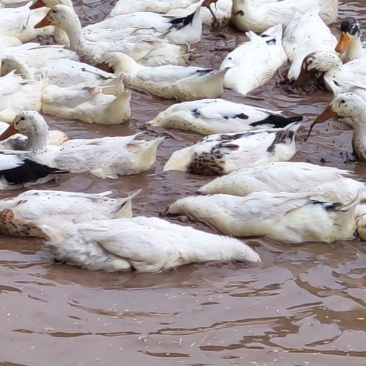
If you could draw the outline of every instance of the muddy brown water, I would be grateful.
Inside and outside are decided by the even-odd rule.
[[[43,250],[41,241],[0,238],[0,365],[19,366],[119,365],[129,363],[139,365],[270,365],[315,366],[366,365],[366,298],[364,269],[366,265],[366,246],[358,241],[336,242],[331,244],[309,243],[297,246],[285,245],[262,239],[247,240],[261,255],[263,262],[259,267],[236,263],[188,265],[169,272],[154,274],[127,273],[113,274],[83,270],[71,266],[54,264]],[[166,138],[159,148],[155,170],[135,176],[124,177],[117,180],[101,180],[87,174],[63,176],[57,183],[38,187],[43,188],[90,192],[113,190],[115,195],[125,195],[141,188],[142,192],[134,203],[134,214],[158,217],[173,200],[191,194],[210,178],[193,176],[179,172],[162,173],[163,165],[173,151],[199,139],[199,134],[166,129]],[[334,121],[317,126],[308,142],[302,141],[312,120],[331,99],[330,93],[320,92],[305,96],[290,95],[276,87],[276,79],[254,93],[263,100],[252,100],[229,91],[223,92],[223,98],[304,115],[305,123],[298,137],[298,151],[294,159],[349,169],[364,179],[365,165],[350,161],[352,131]],[[134,92],[132,96],[132,122],[119,126],[99,126],[47,118],[52,127],[63,129],[73,137],[91,138],[99,136],[132,134],[141,131],[152,137],[162,133],[162,129],[144,128],[146,122],[173,102]],[[196,58],[191,64],[217,67],[227,52],[245,39],[244,35],[229,29],[218,35],[205,27],[202,43],[195,47]],[[76,8],[85,23],[102,19],[114,4],[109,2],[76,2]],[[361,22],[366,22],[366,1],[343,2],[340,7],[339,18],[349,15],[357,16]],[[1,192],[0,198],[15,195],[21,191]],[[198,228],[211,231],[202,225],[189,223]]]

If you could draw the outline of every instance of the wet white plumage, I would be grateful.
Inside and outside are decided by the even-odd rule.
[[[234,133],[210,135],[193,145],[174,152],[164,166],[164,171],[171,170],[178,170],[187,171],[194,174],[209,175],[222,175],[241,168],[253,166],[275,161],[286,161],[291,159],[296,152],[295,141],[295,134],[301,124],[300,122],[295,122],[282,129],[277,129],[257,130],[240,133]]]
[[[331,242],[335,240],[352,240],[355,230],[354,214],[356,205],[360,202],[361,195],[359,194],[351,200],[345,203],[335,203],[331,201],[314,199],[312,193],[255,192],[243,197],[221,194],[216,194],[209,196],[191,196],[180,199],[169,206],[167,213],[174,214],[186,214],[193,218],[207,223],[223,233],[235,236],[256,236],[260,235],[283,242],[294,243],[301,243],[309,241],[316,241]]]
[[[76,139],[70,140],[59,146],[55,146],[47,145],[48,127],[46,121],[39,113],[31,111],[26,111],[17,115],[10,127],[12,133],[22,133],[28,137],[27,150],[31,151],[27,155],[36,161],[43,164],[76,173],[90,172],[99,177],[104,178],[116,178],[120,175],[131,174],[136,174],[150,169],[155,162],[157,147],[163,138],[159,138],[150,141],[142,140],[135,140],[136,135],[127,136],[107,137],[92,139]]]
[[[168,98],[180,100],[190,100],[219,97],[223,90],[224,78],[229,69],[219,70],[191,66],[189,67],[174,65],[166,65],[151,67],[144,66],[139,64],[129,56],[122,53],[111,53],[106,55],[103,59],[109,66],[113,67],[117,75],[123,75],[123,81],[126,86],[144,90],[153,95]]]
[[[281,112],[244,104],[237,103],[221,99],[202,99],[195,101],[191,101],[174,104],[158,114],[154,119],[149,122],[150,125],[158,127],[173,128],[197,132],[205,135],[212,134],[247,131],[258,129],[275,128],[281,124],[285,125],[295,120],[295,119],[285,117]]]
[[[81,267],[93,270],[104,270],[108,272],[135,270],[141,272],[154,272],[172,269],[185,264],[212,261],[227,261],[232,260],[248,262],[260,262],[259,256],[247,245],[236,239],[216,235],[197,230],[190,227],[177,225],[156,217],[135,217],[130,219],[123,219],[107,220],[91,223],[82,223],[78,224],[66,223],[62,225],[55,223],[53,227],[42,225],[42,230],[48,235],[49,240],[45,242],[46,246],[56,258]]]
[[[242,169],[230,173],[222,177],[216,178],[199,189],[201,193],[213,194],[218,193],[228,194],[240,196],[244,196],[253,192],[267,191],[268,192],[280,192],[299,193],[312,191],[314,197],[318,193],[322,198],[330,200],[344,202],[352,199],[357,195],[359,190],[365,190],[366,194],[366,187],[364,183],[350,177],[351,172],[332,167],[321,166],[303,162],[275,162],[254,167]]]
[[[95,194],[76,192],[45,190],[29,190],[14,197],[0,200],[0,233],[13,236],[36,236],[45,237],[39,225],[46,224],[50,221],[57,222],[57,221],[75,223],[109,219],[114,219],[124,217],[132,217],[131,200],[140,192],[138,191],[125,198],[112,198],[108,197],[112,192],[106,192]],[[29,233],[26,229],[28,227],[33,227]]]
[[[266,84],[274,75],[281,66],[288,60],[282,44],[282,27],[279,23],[259,36],[252,32],[248,32],[249,42],[246,42],[236,48],[225,57],[220,66],[220,70],[227,68],[229,69],[225,76],[224,83],[224,87],[245,95],[254,89]]]

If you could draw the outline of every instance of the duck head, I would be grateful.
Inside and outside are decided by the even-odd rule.
[[[331,118],[338,118],[336,117],[347,118],[353,120],[357,115],[360,111],[360,107],[365,104],[364,100],[356,94],[348,92],[349,93],[343,93],[336,96],[320,115],[314,121],[311,126],[308,134],[305,140],[307,140],[315,124],[321,123],[326,121]]]
[[[75,16],[76,14],[74,15],[73,9],[71,9],[67,6],[62,4],[58,4],[51,9],[49,11],[42,20],[37,23],[34,27],[35,28],[41,28],[50,25],[60,26],[66,22],[67,18],[68,17]]]
[[[8,138],[18,133],[23,134],[27,136],[33,135],[48,134],[48,126],[46,122],[42,116],[38,112],[32,111],[25,111],[16,115],[13,121],[9,126],[0,136],[0,141],[6,140]]]
[[[336,52],[342,53],[346,51],[348,47],[351,40],[360,36],[360,27],[359,23],[356,19],[352,17],[348,17],[341,22],[341,35],[338,43],[335,49]]]
[[[300,73],[297,79],[293,85],[294,88],[301,87],[309,80],[313,77],[319,79],[328,71],[334,69],[338,69],[342,67],[342,63],[337,55],[329,52],[320,51],[316,51],[309,54],[304,58],[301,67]]]

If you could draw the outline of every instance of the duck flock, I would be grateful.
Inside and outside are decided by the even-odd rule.
[[[349,171],[302,162],[289,161],[295,156],[298,129],[307,129],[309,139],[316,131],[316,124],[336,117],[353,128],[352,147],[357,160],[366,161],[366,54],[360,39],[360,26],[356,18],[338,19],[338,1],[332,0],[164,0],[118,0],[108,16],[102,21],[82,27],[71,0],[39,0],[21,5],[12,0],[3,0],[0,10],[0,56],[1,62],[0,97],[0,184],[2,191],[32,186],[20,194],[0,201],[0,233],[7,236],[44,238],[44,246],[58,260],[92,270],[157,272],[193,262],[226,261],[261,262],[260,257],[251,247],[235,237],[263,236],[283,243],[328,242],[366,237],[366,188],[364,183]],[[111,198],[109,191],[96,194],[41,189],[44,183],[53,181],[57,189],[57,176],[71,173],[89,173],[100,179],[118,179],[122,176],[154,171],[157,152],[167,129],[177,129],[203,135],[201,139],[173,152],[164,165],[163,171],[178,170],[188,174],[211,176],[211,180],[194,195],[181,198],[166,207],[165,215],[185,215],[212,228],[216,234],[173,223],[162,217],[132,216],[132,201],[141,191],[122,198]],[[244,97],[269,82],[284,65],[289,65],[283,87],[292,95],[314,86],[333,92],[334,98],[329,105],[315,120],[310,128],[302,126],[302,117],[262,108],[260,100],[255,100],[255,106],[219,99],[225,87]],[[145,125],[156,132],[157,138],[146,140],[143,134],[85,139],[71,139],[62,131],[49,129],[44,114],[67,120],[107,125],[128,124],[131,117],[130,94],[142,92],[171,101],[171,105]],[[227,52],[218,69],[190,66],[195,55],[195,47],[201,40],[203,27],[224,34],[228,26],[246,33],[247,41]],[[54,45],[41,44],[34,40],[43,35],[53,36]],[[329,27],[334,21],[340,24],[339,36],[334,36]]]

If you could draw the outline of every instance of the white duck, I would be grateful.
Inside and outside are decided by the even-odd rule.
[[[220,1],[203,0],[201,11],[200,11],[203,24],[210,26],[217,26],[217,25],[221,27],[225,25],[229,25],[230,21],[231,14],[232,0],[218,0]],[[185,7],[177,8],[168,11],[167,14],[181,15],[182,16],[190,13],[192,8],[195,6],[195,0],[191,0],[191,5]],[[215,3],[214,7],[210,7],[213,1]]]
[[[244,243],[236,239],[217,235],[197,230],[188,226],[180,226],[159,218],[151,217],[134,217],[75,224],[66,222],[62,224],[54,219],[54,225],[42,225],[41,229],[47,234],[49,240],[45,242],[46,248],[59,260],[91,270],[103,270],[108,272],[133,270],[141,272],[154,272],[173,269],[181,265],[211,261],[227,261],[260,262],[260,258],[257,253]]]
[[[323,122],[329,119],[329,118],[340,117],[348,119],[352,121],[353,129],[353,135],[352,142],[353,152],[360,161],[366,161],[366,101],[361,97],[353,93],[344,93],[335,97],[328,106],[316,119],[313,123],[309,131],[309,135],[315,124]]]
[[[283,41],[283,45],[291,65],[288,74],[288,80],[296,80],[298,77],[300,72],[303,59],[309,54],[316,51],[325,51],[334,53],[334,50],[337,44],[337,39],[331,32],[329,28],[319,16],[317,7],[308,11],[304,14],[296,13],[294,17],[287,26],[284,31]]]
[[[16,116],[13,122],[9,127],[0,137],[1,141],[16,133],[22,133],[28,137],[27,150],[31,151],[26,155],[40,163],[77,173],[90,172],[95,175],[102,178],[116,178],[120,175],[136,174],[150,169],[155,162],[156,158],[156,151],[157,147],[163,138],[159,138],[151,141],[141,140],[135,140],[136,135],[127,136],[105,137],[93,139],[76,139],[67,141],[60,146],[47,145],[48,127],[47,123],[39,113],[32,111],[24,111]]]
[[[333,89],[326,84],[326,78],[335,79],[341,82],[352,83],[366,83],[366,58],[360,58],[349,62],[345,64],[343,64],[339,57],[333,53],[321,51],[317,51],[306,56],[302,62],[300,74],[294,84],[294,88],[301,86],[314,75],[318,78],[324,77],[325,85],[330,92]]]
[[[74,51],[66,49],[64,46],[56,45],[42,45],[38,43],[33,42],[29,42],[18,46],[7,48],[0,49],[0,61],[4,58],[13,56],[18,58],[22,60],[26,60],[28,66],[36,68],[40,68],[46,66],[50,61],[59,60],[71,60],[78,61],[79,59],[78,55]]]
[[[355,59],[362,58],[366,57],[366,53],[362,46],[360,38],[360,27],[359,23],[356,19],[352,17],[348,17],[342,21],[340,27],[341,33],[339,41],[335,49],[338,52],[342,53],[341,57],[343,62],[347,62]]]
[[[258,33],[262,33],[267,29],[279,23],[286,26],[294,16],[297,11],[304,13],[305,12],[311,9],[319,7],[319,0],[286,0],[254,6],[252,0],[233,0],[233,3],[231,15],[231,21],[238,30],[245,31],[252,31]]]
[[[87,39],[95,40],[89,37],[88,32],[92,33],[96,30],[102,30],[113,29],[114,34],[121,29],[131,28],[131,35],[142,28],[151,30],[153,34],[159,37],[163,37],[170,42],[174,44],[193,44],[201,41],[202,29],[202,19],[200,15],[202,0],[193,5],[189,14],[182,17],[169,14],[163,15],[152,12],[138,12],[130,14],[117,15],[84,27],[84,34]]]
[[[115,75],[111,74],[93,66],[77,61],[69,59],[60,59],[50,60],[44,65],[37,67],[31,67],[32,61],[30,61],[28,65],[28,60],[15,55],[11,55],[2,57],[1,64],[1,75],[4,75],[15,69],[17,74],[21,74],[25,79],[34,79],[36,74],[42,74],[47,75],[47,85],[54,85],[62,87],[66,87],[86,83],[91,83],[96,86],[99,85],[106,85],[114,79],[115,79]]]
[[[191,5],[196,0],[168,0],[170,1],[162,0],[137,0],[133,1],[125,0],[118,0],[113,7],[110,12],[108,17],[112,17],[123,14],[129,14],[137,12],[151,12],[164,14],[168,12],[173,9],[185,8]]]
[[[0,34],[0,49],[12,47],[21,45],[23,43],[16,37],[12,36],[8,36]]]
[[[236,48],[226,56],[220,66],[220,70],[230,68],[225,76],[224,83],[224,87],[245,95],[252,90],[266,84],[275,74],[280,67],[287,61],[287,57],[282,45],[282,26],[278,24],[259,36],[252,32],[248,32],[249,42],[246,42]]]
[[[0,77],[0,121],[11,122],[17,114],[25,109],[40,111],[41,109],[41,94],[47,83],[47,79],[43,75],[39,74],[37,78],[28,80],[17,74],[14,71],[4,76]]]
[[[19,134],[17,134],[12,136],[6,140],[0,142],[0,150],[26,150],[27,140],[26,136]],[[69,140],[69,136],[65,132],[58,130],[49,130],[47,138],[47,144],[52,145],[62,145],[65,141]],[[4,122],[0,122],[0,134],[4,132],[9,126],[9,123]]]
[[[276,161],[286,161],[291,159],[296,152],[295,141],[295,135],[302,122],[295,122],[282,129],[277,129],[257,130],[239,133],[234,133],[210,135],[193,145],[184,148],[174,152],[167,162],[164,167],[164,171],[171,170],[179,170],[201,175],[222,175],[242,168],[266,163]]]
[[[20,151],[0,151],[0,190],[6,190],[22,188],[22,187],[37,184],[41,184],[53,180],[55,180],[57,175],[67,173],[67,171],[54,168],[36,162],[28,158],[22,157]]]
[[[6,5],[12,5],[21,3],[25,3],[24,2],[23,0],[0,0],[0,7],[2,7]]]
[[[42,95],[42,112],[48,114],[61,118],[77,120],[88,123],[93,123],[109,125],[114,124],[120,124],[126,122],[130,119],[131,115],[130,101],[131,95],[129,90],[125,90],[121,81],[119,90],[115,94],[104,94],[103,92],[105,87],[93,87],[92,84],[83,84],[67,87],[49,86],[44,89]]]
[[[344,202],[352,199],[357,195],[359,190],[365,191],[366,198],[366,186],[363,182],[350,178],[351,172],[332,167],[321,166],[303,162],[272,162],[274,163],[265,164],[254,167],[244,168],[215,179],[200,188],[199,192],[207,194],[221,193],[239,196],[244,196],[254,192],[266,191],[274,193],[277,192],[300,193],[311,191],[314,195],[317,193],[327,200]]]
[[[158,114],[149,124],[156,127],[174,128],[196,132],[204,135],[255,130],[256,129],[281,128],[293,122],[302,120],[302,116],[286,117],[280,112],[219,99],[203,99],[195,101],[191,101],[174,104]]]
[[[0,34],[7,36],[17,37],[22,42],[27,42],[32,40],[39,36],[46,35],[50,35],[54,33],[54,27],[50,26],[42,29],[35,29],[33,25],[37,24],[47,13],[47,8],[32,10],[29,7],[32,2],[22,5],[24,6],[0,8]]]
[[[189,13],[182,15],[165,14],[163,15],[153,12],[144,11],[115,15],[112,18],[108,17],[102,21],[88,25],[83,28],[83,34],[85,38],[91,41],[96,41],[101,39],[102,36],[104,40],[116,40],[124,36],[135,34],[150,34],[160,38],[164,37],[170,42],[176,44],[193,44],[200,41],[202,33],[202,19],[200,15],[202,1],[195,2],[190,6]],[[58,4],[62,4],[74,9],[70,0],[39,0],[30,7],[34,9],[44,5],[51,9]]]
[[[148,55],[151,50],[156,53],[158,48],[161,56],[155,60],[155,64],[161,64],[174,61],[179,64],[184,61],[184,52],[180,46],[171,44],[166,40],[153,37],[146,35],[130,37],[127,39],[120,39],[113,41],[104,41],[104,36],[102,35],[99,40],[93,42],[86,39],[83,33],[79,17],[73,9],[65,5],[59,4],[52,8],[42,20],[34,26],[38,28],[50,25],[54,25],[59,27],[65,31],[70,41],[70,48],[76,52],[80,57],[89,63],[94,64],[98,64],[103,56],[109,52],[123,52],[128,54],[136,60],[142,59]]]
[[[222,233],[235,236],[255,236],[262,235],[277,241],[297,244],[310,241],[332,242],[336,240],[348,240],[353,239],[355,228],[354,214],[356,205],[360,202],[361,195],[359,194],[346,203],[329,201],[325,199],[314,199],[312,193],[272,193],[264,192],[255,192],[243,197],[234,196],[225,194],[216,194],[208,196],[193,196],[182,198],[170,205],[167,210],[167,214],[185,214],[192,218],[205,222]]]
[[[45,224],[51,220],[73,222],[71,223],[87,222],[99,220],[114,219],[125,217],[132,217],[131,200],[141,191],[138,191],[125,198],[112,198],[106,197],[112,193],[109,191],[97,194],[76,192],[45,190],[29,190],[14,197],[0,200],[0,233],[3,235],[19,237],[46,237],[40,228],[40,225]]]
[[[219,97],[223,90],[224,77],[228,70],[227,68],[220,71],[213,69],[198,67],[187,67],[175,65],[166,65],[151,67],[144,66],[139,64],[126,54],[119,53],[108,53],[102,60],[114,69],[115,74],[119,75],[123,74],[123,81],[126,86],[146,91],[153,95],[165,98],[170,98],[180,100],[190,100]]]

